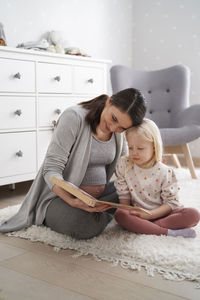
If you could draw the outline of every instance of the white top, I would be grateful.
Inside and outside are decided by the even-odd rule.
[[[134,164],[134,166],[130,169],[127,168],[129,161],[128,157],[123,156],[125,157],[121,157],[117,165],[116,174],[117,172],[117,179],[115,182],[115,186],[119,196],[119,199],[129,199],[135,207],[136,206],[141,207],[150,210],[157,208],[166,202],[173,210],[181,206],[179,202],[178,191],[180,188],[179,186],[178,188],[176,176],[174,170],[168,166],[160,162],[156,163],[152,168],[147,169],[141,168]]]

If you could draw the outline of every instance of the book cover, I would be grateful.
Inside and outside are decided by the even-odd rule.
[[[92,207],[98,206],[98,204],[105,204],[109,205],[113,207],[125,209],[130,210],[143,211],[149,214],[151,214],[149,211],[142,208],[128,205],[118,203],[103,201],[97,199],[92,196],[78,187],[71,183],[67,181],[59,179],[54,176],[52,176],[51,179],[51,181],[65,190],[76,197],[77,198],[81,200],[88,205]]]

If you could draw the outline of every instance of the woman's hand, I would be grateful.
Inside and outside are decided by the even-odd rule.
[[[53,192],[66,202],[68,204],[73,207],[77,208],[90,212],[102,212],[107,210],[113,206],[101,204],[98,203],[97,206],[93,207],[89,206],[79,199],[70,194],[66,191],[57,185],[55,184],[53,187]]]
[[[53,187],[53,192],[66,202],[68,204],[73,207],[74,207],[90,212],[102,212],[112,207],[111,205],[99,204],[98,202],[97,206],[93,207],[90,206],[85,203],[79,199],[73,196],[57,185],[55,184]]]
[[[85,203],[79,199],[77,198],[73,198],[70,202],[72,203],[68,203],[73,207],[77,208],[90,212],[101,212],[106,211],[106,210],[111,208],[112,206],[105,204],[107,205],[103,204],[98,204],[97,206],[93,207],[89,206]]]

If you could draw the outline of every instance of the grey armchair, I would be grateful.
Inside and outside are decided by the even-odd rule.
[[[114,93],[126,88],[132,87],[140,89],[143,93],[147,102],[147,112],[146,117],[152,119],[158,126],[160,130],[163,142],[164,149],[164,153],[171,155],[176,167],[180,167],[180,163],[176,154],[184,154],[187,164],[191,174],[192,178],[197,178],[193,162],[189,148],[188,143],[200,137],[200,104],[190,106],[189,103],[190,79],[190,72],[189,68],[183,65],[176,65],[168,68],[152,71],[138,71],[125,66],[115,65],[110,69],[112,88]]]

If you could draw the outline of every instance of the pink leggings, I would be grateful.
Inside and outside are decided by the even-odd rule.
[[[200,218],[200,214],[198,210],[194,208],[179,208],[172,211],[166,216],[158,219],[152,220],[146,220],[130,214],[128,210],[117,209],[115,214],[115,218],[119,225],[124,228],[131,232],[138,233],[146,234],[163,235],[167,235],[169,228],[174,230],[192,227],[198,224]]]

